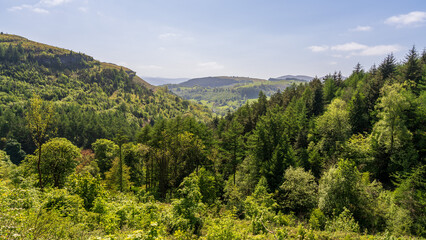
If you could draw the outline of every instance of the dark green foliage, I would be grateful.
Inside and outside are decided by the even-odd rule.
[[[21,149],[21,145],[20,143],[13,139],[9,139],[6,143],[4,150],[10,157],[11,162],[18,165],[20,164],[22,160],[24,160],[26,153]]]
[[[403,179],[400,178],[395,191],[395,200],[397,205],[407,210],[413,222],[411,229],[412,234],[424,237],[426,236],[426,170],[426,166],[424,165],[415,169]]]

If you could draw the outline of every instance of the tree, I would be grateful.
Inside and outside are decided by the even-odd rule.
[[[272,196],[272,194],[268,193],[268,184],[266,178],[262,177],[256,186],[255,190],[251,196],[247,197],[244,203],[246,214],[249,220],[251,220],[251,224],[253,233],[256,234],[267,231],[265,225],[267,222],[272,220],[274,215],[274,211],[277,206],[275,201]]]
[[[227,169],[233,176],[233,180],[235,185],[235,181],[236,167],[240,164],[243,157],[244,151],[244,143],[242,134],[243,132],[243,127],[238,121],[234,119],[230,124],[229,128],[222,135],[222,141],[223,147],[222,147],[229,156],[230,161],[228,161],[226,165]]]
[[[60,188],[64,186],[67,177],[72,173],[73,173],[78,163],[76,159],[80,156],[80,152],[79,148],[75,146],[68,140],[64,138],[54,138],[45,143],[41,153],[42,159],[40,166],[43,177],[44,183],[50,184],[54,187]],[[35,152],[38,153],[39,149]]]
[[[359,217],[364,204],[365,204],[363,196],[363,190],[361,186],[361,175],[353,162],[349,160],[340,160],[337,166],[331,168],[321,177],[319,185],[319,201],[318,205],[322,212],[329,216],[338,215],[343,212],[346,207],[350,212]]]
[[[122,145],[128,140],[127,136],[119,134],[118,134],[114,140],[118,144],[119,148],[119,167],[118,171],[119,179],[119,190],[122,191],[123,191],[123,164],[122,149]]]
[[[19,165],[22,160],[24,160],[26,154],[21,148],[21,144],[17,141],[14,139],[9,139],[6,143],[4,150],[10,157],[10,159],[14,164]]]
[[[404,176],[397,179],[397,187],[394,192],[394,198],[397,205],[407,210],[408,210],[409,214],[413,221],[411,228],[412,233],[419,236],[426,237],[426,177],[426,164],[418,167],[414,168],[412,172]]]
[[[40,164],[41,164],[42,152],[42,147],[47,137],[47,133],[49,126],[53,123],[54,108],[53,104],[49,102],[45,102],[38,96],[36,96],[30,100],[30,105],[28,110],[26,114],[26,118],[29,130],[30,130],[32,138],[38,150],[37,170],[39,177],[39,186],[41,190],[43,190],[42,175]]]
[[[412,145],[412,134],[407,128],[405,112],[411,107],[412,101],[411,93],[405,89],[401,84],[396,83],[392,85],[385,85],[381,92],[381,97],[379,100],[377,105],[379,121],[374,126],[372,133],[376,151],[376,160],[378,175],[377,177],[384,183],[389,183],[389,177],[392,172],[399,171],[407,171],[414,165],[417,158],[416,153]]]
[[[346,102],[340,99],[334,99],[328,107],[326,112],[318,118],[316,122],[318,131],[320,135],[321,139],[319,143],[320,150],[329,156],[332,156],[336,151],[340,145],[341,145],[349,138],[351,130],[349,122],[349,113],[346,108]]]
[[[367,106],[365,102],[365,98],[362,94],[357,91],[353,96],[350,102],[349,103],[349,109],[348,107],[349,115],[349,120],[352,131],[353,134],[360,133],[362,133],[368,130],[370,126]]]
[[[335,80],[331,77],[327,77],[329,78],[325,79],[323,92],[324,96],[325,103],[330,103],[331,101],[335,96],[337,88]]]
[[[284,178],[284,182],[280,187],[278,196],[279,200],[278,202],[282,208],[288,211],[293,211],[293,212],[302,214],[307,213],[316,206],[317,202],[317,191],[318,187],[314,176],[310,172],[306,172],[303,168],[296,168],[290,167],[285,171]]]
[[[109,171],[105,172],[105,178],[108,188],[117,191],[124,192],[129,191],[132,184],[130,180],[130,167],[129,167],[122,163],[118,157],[116,157],[112,163],[112,166]]]
[[[101,177],[105,178],[105,177],[104,173],[109,170],[112,166],[112,163],[114,159],[118,154],[119,147],[112,141],[107,139],[97,139],[92,145],[95,154],[95,158],[99,167],[101,175]]]
[[[422,78],[422,66],[416,50],[414,45],[411,50],[409,52],[406,57],[404,73],[405,80],[411,81],[414,82],[414,89],[417,93],[419,88],[419,86],[417,85],[421,84]]]
[[[380,65],[378,69],[381,74],[382,80],[383,81],[387,80],[387,79],[391,78],[396,70],[396,61],[393,55],[394,54],[389,54],[383,61]]]

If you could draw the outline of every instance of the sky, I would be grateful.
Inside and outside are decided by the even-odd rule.
[[[96,59],[125,66],[135,71],[142,77],[188,78],[212,76],[236,76],[262,78],[266,79],[290,74],[295,75],[323,76],[340,70],[344,76],[349,76],[358,62],[367,70],[374,64],[379,65],[387,54],[393,53],[398,61],[403,61],[409,49],[414,45],[420,53],[426,46],[426,0],[360,0],[356,1],[330,0],[300,0],[296,1],[280,0],[68,0],[0,0],[0,31],[25,37],[31,40],[88,54]]]

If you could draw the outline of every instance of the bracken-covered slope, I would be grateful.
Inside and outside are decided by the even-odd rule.
[[[71,139],[77,146],[88,147],[97,138],[112,138],[116,133],[121,132],[129,135],[142,126],[160,119],[178,116],[191,116],[200,121],[205,121],[211,119],[211,112],[206,108],[182,99],[162,88],[153,86],[137,76],[135,72],[127,68],[113,64],[100,62],[88,55],[32,41],[16,35],[0,34],[0,137],[18,139],[26,149],[33,147],[25,126],[24,114],[30,98],[38,94],[42,99],[55,102],[56,114],[56,134]]]

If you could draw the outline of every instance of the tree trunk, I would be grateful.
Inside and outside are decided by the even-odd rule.
[[[41,153],[42,145],[43,144],[39,143],[39,154],[37,163],[37,167],[39,178],[39,186],[41,190],[42,192],[43,190],[42,177],[40,165],[41,161]]]

